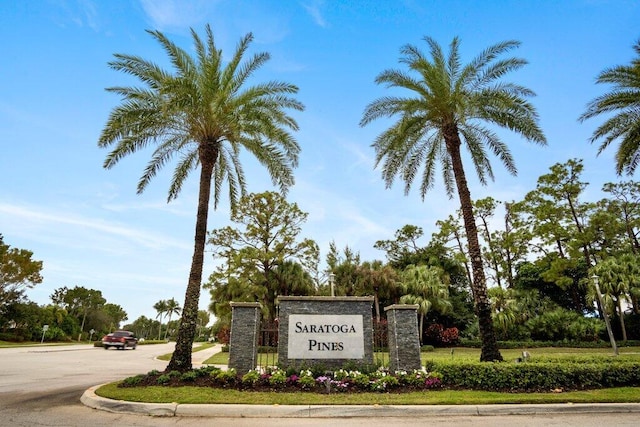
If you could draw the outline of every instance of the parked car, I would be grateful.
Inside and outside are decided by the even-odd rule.
[[[133,332],[121,330],[122,331],[116,331],[107,335],[102,338],[102,344],[104,349],[107,350],[112,347],[122,350],[129,347],[135,350],[137,346],[138,340]]]

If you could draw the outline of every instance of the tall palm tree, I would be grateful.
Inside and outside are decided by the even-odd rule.
[[[167,327],[165,331],[164,339],[166,340],[167,338],[169,324],[171,320],[173,314],[179,315],[182,309],[181,308],[179,304],[175,299],[176,298],[172,298],[166,301],[167,304],[166,307],[166,315],[168,318],[167,323]]]
[[[159,322],[158,339],[159,341],[161,339],[162,323],[162,319],[164,316],[164,314],[167,310],[167,301],[165,300],[161,300],[159,301],[153,305],[153,308],[157,311],[157,315],[156,318]]]
[[[241,39],[229,62],[223,64],[223,52],[216,47],[211,28],[207,24],[204,42],[193,29],[194,55],[176,45],[158,31],[148,31],[160,44],[168,56],[173,69],[172,73],[138,56],[117,54],[110,67],[140,79],[142,87],[114,87],[106,89],[123,97],[121,104],[112,110],[98,141],[100,148],[113,146],[104,163],[104,168],[110,168],[131,153],[153,146],[154,152],[138,183],[137,189],[140,194],[162,167],[173,160],[177,160],[168,194],[168,201],[177,197],[191,170],[200,170],[199,192],[192,261],[175,349],[167,370],[186,371],[191,369],[191,352],[196,330],[210,197],[213,190],[214,208],[217,208],[226,181],[231,207],[234,208],[239,197],[245,194],[245,176],[240,160],[241,149],[248,150],[268,171],[274,184],[284,192],[294,183],[293,169],[297,164],[300,148],[291,133],[299,128],[296,122],[286,111],[290,109],[300,111],[304,109],[303,105],[292,97],[299,90],[295,85],[274,81],[248,86],[248,81],[269,58],[268,53],[258,53],[247,59],[242,59],[253,38],[250,33]]]
[[[578,118],[581,122],[585,120],[602,114],[611,115],[604,123],[595,130],[589,142],[602,141],[598,150],[598,155],[613,142],[617,140],[620,142],[615,157],[616,161],[615,168],[618,175],[625,173],[629,175],[633,174],[640,161],[640,40],[632,47],[638,56],[632,60],[630,65],[622,65],[607,69],[600,73],[595,82],[614,85],[612,90],[592,100],[587,106],[587,110]]]
[[[377,137],[373,145],[376,152],[376,167],[382,163],[382,176],[388,188],[398,176],[405,182],[405,194],[409,190],[416,176],[421,175],[420,192],[423,199],[426,193],[434,184],[436,166],[441,164],[446,192],[452,197],[455,183],[460,203],[468,244],[473,276],[472,289],[482,342],[481,361],[502,360],[493,328],[490,303],[486,293],[486,285],[476,223],[461,152],[463,142],[468,151],[481,184],[494,177],[487,151],[491,152],[500,159],[508,171],[515,175],[516,168],[510,151],[495,132],[483,123],[509,129],[536,143],[547,144],[539,125],[536,110],[525,98],[535,95],[528,88],[499,80],[507,73],[521,68],[527,61],[518,58],[496,59],[502,54],[519,46],[519,42],[509,41],[490,46],[465,66],[461,64],[458,38],[453,38],[447,58],[435,40],[425,37],[430,49],[430,59],[412,44],[401,48],[400,62],[408,67],[408,72],[388,69],[377,76],[376,83],[413,92],[408,96],[387,96],[377,99],[366,107],[360,125],[364,126],[379,118],[398,117],[397,121]]]

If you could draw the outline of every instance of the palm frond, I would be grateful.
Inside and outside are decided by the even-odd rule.
[[[392,118],[397,121],[378,136],[372,145],[376,152],[375,167],[380,167],[383,179],[387,187],[391,186],[395,178],[403,179],[406,194],[421,172],[420,192],[423,198],[434,183],[434,172],[436,163],[440,164],[447,193],[451,197],[455,188],[454,171],[451,157],[444,142],[446,138],[462,138],[470,155],[477,175],[483,184],[494,177],[487,150],[499,158],[510,173],[516,174],[514,160],[508,147],[493,133],[478,123],[488,122],[518,133],[528,140],[545,145],[546,140],[538,122],[537,111],[526,99],[536,94],[524,86],[501,81],[505,75],[524,66],[527,62],[520,58],[499,59],[500,55],[519,46],[518,41],[507,41],[490,46],[466,65],[462,66],[459,51],[459,38],[452,39],[447,57],[438,43],[430,37],[424,37],[430,51],[427,56],[417,47],[408,43],[400,49],[400,63],[407,66],[408,72],[390,69],[384,71],[376,77],[376,83],[410,92],[413,97],[385,96],[377,99],[366,106],[359,125],[364,126],[379,118]]]
[[[615,140],[621,140],[615,156],[615,169],[618,175],[624,173],[633,174],[638,164],[638,149],[640,145],[640,94],[640,40],[632,47],[639,56],[632,60],[630,65],[622,65],[606,69],[600,73],[596,80],[596,84],[609,84],[613,86],[612,90],[591,100],[587,105],[586,111],[578,118],[580,122],[604,114],[608,115],[614,114],[593,132],[590,142],[601,141],[598,151],[598,155]]]
[[[299,91],[296,85],[274,81],[250,86],[246,84],[253,73],[268,61],[269,54],[261,53],[245,58],[253,37],[250,33],[241,39],[230,61],[223,68],[222,51],[217,49],[210,25],[205,26],[205,38],[201,39],[195,31],[191,30],[195,53],[193,57],[158,31],[148,32],[162,46],[172,65],[172,73],[137,56],[117,54],[109,66],[138,78],[144,87],[113,87],[108,90],[121,96],[125,101],[113,109],[98,141],[100,147],[115,146],[105,159],[105,167],[111,167],[124,157],[149,145],[156,145],[156,149],[138,184],[138,190],[142,191],[164,166],[180,155],[169,191],[169,201],[177,196],[188,173],[200,164],[198,144],[219,144],[212,176],[215,208],[219,202],[224,182],[229,184],[229,194],[232,204],[245,192],[245,178],[239,158],[239,150],[243,147],[258,157],[260,162],[274,175],[273,180],[283,191],[293,184],[293,168],[297,166],[300,148],[290,132],[298,130],[298,123],[287,111],[302,111],[305,107],[292,96]],[[192,151],[184,151],[188,144],[193,144]]]
[[[168,194],[167,202],[177,198],[181,191],[184,183],[190,172],[196,168],[198,164],[198,155],[196,150],[192,150],[183,155],[174,170],[173,175]]]

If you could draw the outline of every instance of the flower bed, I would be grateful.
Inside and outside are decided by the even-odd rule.
[[[436,389],[441,387],[441,381],[438,373],[424,370],[390,372],[381,368],[370,373],[342,369],[317,375],[307,368],[291,373],[277,368],[260,371],[254,370],[240,376],[233,369],[223,370],[213,367],[204,367],[183,373],[175,371],[167,373],[152,371],[147,374],[127,378],[121,383],[120,387],[164,386],[175,387],[188,385],[206,387],[227,388],[241,390],[269,391],[280,392],[300,391],[322,393],[371,392],[401,392]]]

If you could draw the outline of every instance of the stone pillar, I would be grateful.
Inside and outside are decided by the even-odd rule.
[[[234,368],[239,375],[242,375],[257,368],[257,353],[261,314],[261,304],[255,303],[231,302],[232,314],[229,349],[229,368]]]
[[[421,369],[420,348],[420,344],[418,328],[417,313],[418,305],[392,305],[385,308],[387,314],[388,328],[388,341],[390,360],[390,371],[411,371]]]

